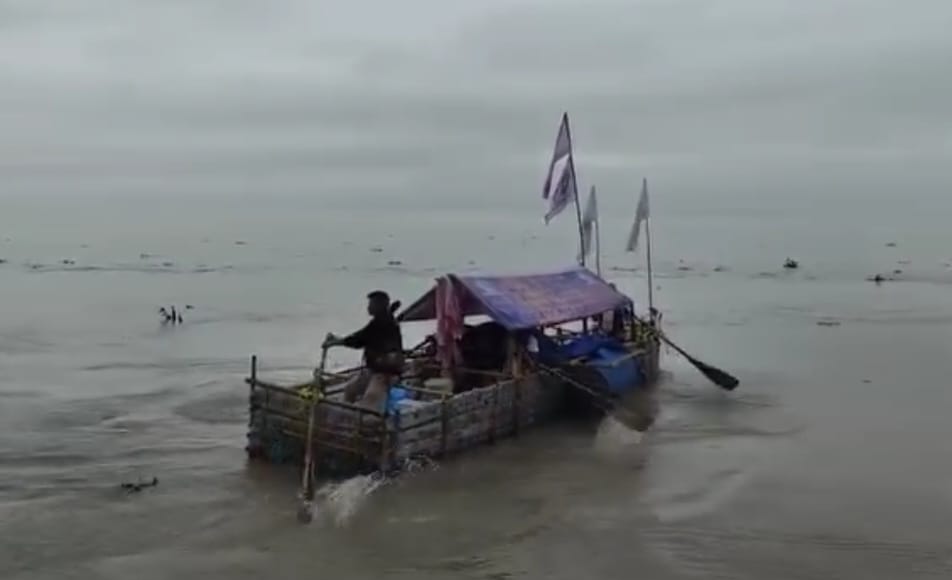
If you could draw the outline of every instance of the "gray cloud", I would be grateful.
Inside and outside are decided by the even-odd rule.
[[[313,2],[89,0],[81,3],[0,0],[0,192],[130,191],[225,192],[230,190],[434,198],[453,203],[474,193],[534,202],[561,110],[571,111],[582,178],[613,188],[628,188],[645,173],[680,191],[718,190],[762,194],[764,187],[781,191],[794,175],[848,189],[888,187],[914,168],[925,190],[949,186],[944,167],[952,153],[951,5],[946,0],[710,1],[496,0],[464,3],[441,0]]]

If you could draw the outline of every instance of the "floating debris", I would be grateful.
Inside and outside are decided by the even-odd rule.
[[[386,263],[390,266],[398,266],[402,265],[402,261],[398,260],[390,260]]]
[[[841,322],[834,320],[821,320],[816,323],[818,326],[831,327],[840,326]]]
[[[377,246],[370,248],[370,250],[373,253],[381,253],[383,252],[383,248],[379,246]]]
[[[888,247],[893,248],[897,246],[898,245],[894,242],[890,242],[885,244],[887,248]]]
[[[60,262],[64,265],[75,265],[75,261],[74,261],[70,259],[64,259]]]
[[[2,258],[0,258],[0,264],[3,264],[7,262],[7,260]]]
[[[724,266],[718,265],[719,266],[715,266],[712,270],[714,272],[724,272],[728,270],[728,268]]]
[[[903,273],[903,270],[899,269],[895,269],[892,273],[898,275]]]
[[[247,245],[247,242],[239,240],[234,242],[234,245],[241,246]]]
[[[154,487],[158,485],[158,479],[154,476],[150,482],[124,483],[120,484],[120,488],[125,490],[130,493],[135,493],[140,492],[144,489],[148,487]]]
[[[160,264],[164,267],[166,267],[170,268],[174,266],[174,263],[172,262],[167,261]]]
[[[785,261],[783,265],[784,270],[785,269],[795,269],[799,268],[799,263],[795,260],[792,259],[788,257]]]
[[[677,269],[679,271],[687,272],[688,271],[692,271],[692,268],[689,266],[684,265],[680,265]]]

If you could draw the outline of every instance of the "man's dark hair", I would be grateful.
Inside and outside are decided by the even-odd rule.
[[[370,300],[375,300],[384,302],[389,304],[390,300],[389,295],[385,292],[380,290],[376,290],[371,292],[366,296]]]

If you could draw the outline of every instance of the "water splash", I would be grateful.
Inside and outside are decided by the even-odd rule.
[[[399,470],[400,475],[404,477],[411,475],[432,471],[434,471],[439,468],[439,463],[431,458],[424,456],[413,457],[404,461]]]
[[[328,515],[337,526],[344,526],[349,522],[375,491],[389,482],[388,478],[377,473],[368,475],[356,476],[340,482],[327,483],[318,492],[318,496],[322,498],[320,502],[319,511]]]
[[[641,444],[645,436],[643,432],[631,428],[609,414],[600,424],[595,439],[595,448],[600,451],[610,452],[621,451]]]
[[[317,495],[320,499],[319,511],[329,516],[337,526],[344,526],[349,522],[369,499],[372,494],[382,487],[416,474],[432,471],[438,468],[438,463],[425,457],[407,459],[396,472],[388,475],[377,472],[367,475],[356,476],[340,482],[328,483],[318,490]]]
[[[592,445],[592,449],[600,464],[604,467],[610,467],[625,471],[643,469],[647,462],[650,447],[646,438],[646,433],[633,428],[617,418],[608,416],[600,423]]]

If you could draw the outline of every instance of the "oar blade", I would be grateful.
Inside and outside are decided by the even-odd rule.
[[[714,383],[727,391],[731,391],[739,385],[739,380],[732,375],[722,370],[697,360],[668,338],[667,335],[644,322],[638,319],[642,324],[647,326],[653,330],[656,336],[667,344],[683,356],[703,374]]]
[[[692,358],[690,360],[695,367],[711,381],[720,387],[728,391],[734,390],[739,384],[739,380],[732,375],[722,370]]]

